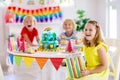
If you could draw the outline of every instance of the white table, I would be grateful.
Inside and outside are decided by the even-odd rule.
[[[38,57],[43,58],[65,58],[69,56],[76,55],[80,54],[81,52],[72,53],[58,52],[39,52],[39,51],[32,54],[32,53],[19,52],[15,51],[11,51],[7,49],[7,52],[16,56],[30,57],[34,57],[34,58]]]
[[[48,60],[48,62],[46,64],[44,69],[42,70],[37,70],[39,69],[38,65],[36,66],[35,67],[36,63],[32,63],[35,64],[30,67],[34,67],[29,69],[29,70],[25,67],[22,66],[22,67],[21,71],[24,67],[24,71],[25,70],[29,71],[28,75],[30,72],[30,71],[34,71],[33,70],[36,72],[31,75],[36,74],[33,76],[38,75],[35,73],[38,73],[39,77],[40,75],[41,77],[42,78],[37,80],[65,80],[65,76],[67,72],[67,71],[66,67],[60,67],[60,68],[57,72],[55,69],[52,64],[50,60]],[[53,52],[37,52],[33,54],[31,54],[20,52],[11,51],[7,50],[7,52],[14,55],[15,56],[29,57],[36,58],[36,57],[43,58],[65,58],[69,56],[76,55],[77,54],[72,53],[71,54],[69,53]],[[77,53],[78,56],[79,53],[81,52]],[[18,71],[19,66],[17,69]],[[20,73],[23,74],[25,73]],[[30,79],[32,80],[32,78]]]

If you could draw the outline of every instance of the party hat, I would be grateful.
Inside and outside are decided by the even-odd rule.
[[[66,48],[66,52],[74,52],[73,44],[72,46],[70,39]]]

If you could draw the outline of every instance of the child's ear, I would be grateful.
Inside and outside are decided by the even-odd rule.
[[[26,21],[24,19],[23,21],[23,25],[25,25]]]
[[[25,25],[25,21],[24,20],[23,25]]]
[[[36,21],[34,19],[34,26],[36,26]]]

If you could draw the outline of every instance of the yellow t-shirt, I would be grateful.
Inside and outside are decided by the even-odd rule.
[[[88,70],[92,70],[96,68],[101,64],[98,54],[98,49],[101,49],[99,48],[104,47],[106,50],[108,57],[107,56],[108,60],[108,64],[110,62],[109,57],[108,50],[108,46],[104,43],[102,42],[97,45],[98,46],[88,47],[84,46],[83,50],[84,48],[83,52],[84,50],[84,55],[86,59],[87,63],[87,68]],[[105,70],[100,73],[98,73],[99,75],[97,80],[103,80],[107,80],[109,75],[109,66],[108,69]],[[99,78],[100,78],[101,79],[99,79]]]

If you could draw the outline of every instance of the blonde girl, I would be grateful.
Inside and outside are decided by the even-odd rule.
[[[81,78],[73,79],[69,78],[66,80],[108,80],[109,72],[109,61],[108,48],[106,44],[104,42],[101,32],[101,28],[97,21],[93,20],[90,20],[86,25],[84,31],[84,39],[83,41],[84,45],[83,49],[85,58],[86,58],[86,67],[87,69],[83,71],[81,71],[82,78],[81,76]]]

